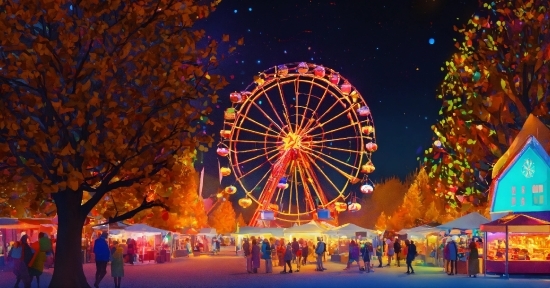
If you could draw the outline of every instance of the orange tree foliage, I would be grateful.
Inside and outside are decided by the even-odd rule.
[[[208,223],[211,228],[215,228],[217,233],[220,234],[233,233],[236,229],[236,214],[231,202],[228,200],[224,201],[220,201],[213,209],[208,218]]]
[[[212,137],[198,132],[199,121],[211,112],[210,103],[218,101],[215,92],[228,82],[214,71],[218,64],[218,42],[207,38],[204,31],[192,28],[195,21],[209,16],[219,1],[213,3],[184,0],[102,1],[52,1],[0,0],[0,170],[14,180],[32,184],[33,193],[20,194],[28,202],[52,198],[56,205],[59,219],[58,246],[65,247],[56,253],[56,267],[51,286],[88,286],[79,261],[82,224],[90,211],[108,193],[126,187],[127,199],[137,205],[134,210],[118,216],[115,220],[131,217],[132,213],[155,206],[166,206],[160,198],[148,199],[147,186],[166,181],[179,155],[197,149],[204,150],[212,141]],[[92,195],[87,201],[83,201],[84,190]],[[229,36],[224,36],[222,41],[229,41]],[[63,278],[60,272],[71,276]]]
[[[463,27],[455,29],[460,35],[456,46],[458,50],[445,65],[447,73],[441,87],[438,97],[443,103],[440,113],[442,119],[432,127],[435,134],[434,146],[425,151],[424,162],[431,178],[431,185],[436,194],[447,199],[447,209],[459,206],[463,203],[471,203],[475,205],[483,205],[486,200],[488,187],[491,180],[491,167],[507,149],[521,128],[528,115],[532,113],[545,123],[550,123],[548,111],[550,100],[549,80],[550,40],[548,36],[550,21],[549,1],[545,0],[503,1],[482,1],[480,9]]]

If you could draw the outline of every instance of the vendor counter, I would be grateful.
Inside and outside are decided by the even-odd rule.
[[[510,260],[508,263],[508,274],[548,274],[550,270],[550,261],[524,260]],[[505,274],[505,261],[499,260],[487,260],[487,273]]]

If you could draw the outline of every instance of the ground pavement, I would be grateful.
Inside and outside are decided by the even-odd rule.
[[[497,277],[485,277],[481,275],[476,278],[469,278],[463,275],[449,276],[443,273],[441,268],[415,267],[416,274],[407,276],[405,267],[391,267],[377,268],[374,273],[360,273],[356,265],[344,272],[344,264],[326,262],[325,266],[328,270],[321,272],[314,271],[315,264],[307,264],[299,273],[285,274],[279,274],[283,267],[274,267],[273,274],[265,274],[262,259],[262,266],[258,274],[247,274],[245,266],[245,258],[233,256],[199,256],[201,257],[180,258],[168,263],[158,264],[142,264],[131,266],[125,265],[125,276],[122,280],[122,287],[221,287],[268,287],[281,288],[298,287],[302,288],[313,287],[382,287],[386,288],[397,287],[413,288],[418,287],[481,287],[485,288],[496,287],[550,287],[550,278],[519,278],[505,279]],[[0,271],[0,288],[13,287],[14,275],[8,271]],[[95,264],[84,264],[84,270],[90,285],[94,282]],[[114,283],[110,275],[110,267],[108,267],[108,274],[99,286],[107,288],[114,287]],[[51,278],[52,269],[48,269],[41,277],[41,287],[47,287]],[[35,281],[31,287],[37,287]]]

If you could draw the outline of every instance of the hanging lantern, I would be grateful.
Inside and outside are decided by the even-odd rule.
[[[217,192],[216,197],[219,199],[223,198],[223,193],[218,193]]]
[[[237,92],[234,92],[230,94],[230,101],[233,103],[241,103],[243,99],[242,95],[241,94]]]
[[[340,88],[343,94],[347,96],[348,95],[350,94],[352,87],[350,83],[346,80],[341,86]]]
[[[308,72],[309,70],[309,68],[307,64],[308,63],[302,62],[298,64],[297,69],[298,73],[300,74],[304,74]]]
[[[353,103],[356,103],[359,98],[359,94],[358,93],[356,90],[353,90],[350,94],[350,98],[351,98]]]
[[[367,150],[367,151],[371,152],[375,152],[377,149],[378,148],[376,143],[370,142],[365,145],[365,146]]]
[[[361,116],[369,116],[370,114],[370,110],[368,106],[363,106],[357,110],[357,113]]]
[[[367,126],[362,127],[362,133],[367,135],[370,134],[374,132],[374,127],[369,125]]]
[[[220,133],[221,137],[226,138],[230,138],[231,136],[231,130],[221,130]]]
[[[317,66],[314,70],[314,75],[320,77],[324,77],[325,75],[325,68],[322,66]]]
[[[279,205],[274,203],[270,203],[268,207],[269,210],[275,211],[279,211]]]
[[[434,146],[438,148],[441,148],[442,144],[440,140],[435,140],[434,142]]]
[[[278,185],[277,183],[277,188],[284,189],[288,188],[287,179],[286,177],[282,177],[279,181]]]
[[[331,210],[322,208],[323,209],[317,209],[317,215],[320,221],[321,220],[332,220],[332,218],[330,216],[330,211]]]
[[[243,208],[247,208],[247,207],[251,206],[252,202],[253,201],[249,198],[245,198],[247,197],[243,198],[242,198],[238,200],[238,204]]]
[[[332,73],[330,77],[330,82],[335,85],[339,84],[340,78],[339,74],[335,72],[336,73]]]
[[[374,172],[375,168],[375,166],[371,163],[369,161],[369,163],[362,165],[361,171],[368,174]]]
[[[359,178],[355,177],[351,177],[349,180],[351,184],[355,184],[359,182],[360,180]]]
[[[335,205],[335,210],[339,212],[343,212],[347,210],[348,206],[346,203],[342,202],[336,202]]]
[[[228,194],[235,194],[237,190],[237,188],[236,187],[231,185],[232,186],[229,186],[225,187],[224,192]]]
[[[367,194],[368,194],[372,193],[374,189],[373,186],[372,186],[368,184],[363,184],[365,185],[362,185],[360,189],[362,193]]]
[[[220,156],[224,157],[228,155],[229,154],[229,150],[227,148],[221,147],[219,148],[217,148],[217,154]]]
[[[221,167],[220,170],[221,175],[224,176],[229,176],[231,173],[231,169],[227,167]]]
[[[235,108],[227,108],[225,112],[224,113],[224,119],[227,120],[234,120],[236,116],[236,113]]]
[[[361,209],[361,205],[358,203],[352,203],[348,206],[348,210],[351,212],[356,212],[360,210]]]
[[[281,77],[286,77],[288,74],[288,67],[285,65],[278,65],[277,68],[278,68],[277,73],[278,76]]]

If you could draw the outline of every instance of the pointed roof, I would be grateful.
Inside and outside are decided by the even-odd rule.
[[[296,226],[291,227],[284,230],[285,235],[286,234],[293,233],[324,233],[327,229],[318,224],[314,221],[311,221],[307,223],[302,225]]]
[[[486,218],[477,212],[473,212],[459,218],[446,223],[436,227],[442,229],[459,229],[464,230],[475,229],[479,228],[483,224],[488,223],[490,220]]]
[[[377,231],[361,227],[351,223],[348,223],[331,229],[326,233],[329,234],[334,235],[338,235],[350,237],[355,237],[355,233],[358,232],[365,232],[367,233],[367,237],[373,237],[377,235]]]
[[[499,159],[493,167],[492,178],[495,179],[499,177],[502,172],[512,161],[516,155],[520,152],[532,135],[541,145],[547,153],[550,153],[550,129],[535,116],[530,114],[520,131],[508,149]]]
[[[490,232],[505,232],[507,227],[509,232],[543,232],[550,233],[550,222],[539,219],[523,214],[510,214],[499,219],[486,223],[481,226],[480,230]]]

